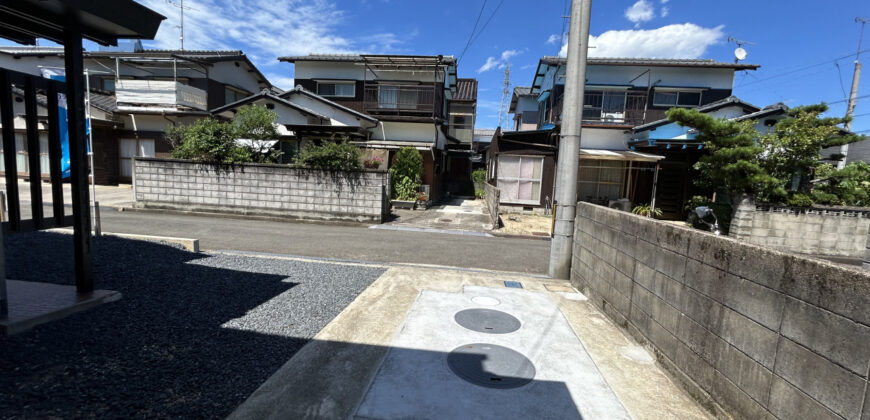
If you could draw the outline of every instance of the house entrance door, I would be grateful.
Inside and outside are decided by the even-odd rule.
[[[119,147],[120,171],[119,175],[122,181],[130,182],[132,179],[132,158],[137,157],[155,157],[155,143],[153,139],[121,139]]]

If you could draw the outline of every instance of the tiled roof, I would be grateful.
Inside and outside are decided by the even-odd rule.
[[[696,108],[695,109],[700,112],[710,112],[722,108],[730,106],[739,106],[749,113],[734,120],[738,120],[755,117],[762,109],[754,105],[744,101],[733,95],[721,100],[712,102]],[[666,118],[634,127],[632,131],[638,132],[656,128],[671,122]],[[773,106],[769,106],[764,109],[767,110]]]
[[[720,62],[709,59],[671,59],[653,58],[591,57],[587,59],[587,65],[608,65],[631,66],[652,66],[675,67],[727,68],[738,69],[757,69],[760,65],[724,62]],[[566,63],[566,57],[545,56],[541,59],[541,63],[553,65],[562,64]]]
[[[457,80],[456,93],[452,99],[456,101],[477,101],[478,80],[471,78],[461,78]]]
[[[292,63],[306,61],[321,61],[344,62],[363,62],[375,60],[379,62],[385,62],[391,59],[402,60],[411,60],[415,59],[428,60],[432,60],[440,58],[443,64],[455,64],[455,57],[447,55],[439,56],[413,55],[370,55],[348,54],[323,54],[311,53],[307,55],[278,57],[278,60]]]
[[[108,95],[93,91],[91,91],[90,98],[91,104],[93,107],[106,112],[111,113],[116,111],[116,104],[115,97],[111,95]],[[36,96],[37,105],[44,107],[48,107],[47,99],[44,94],[38,93]],[[24,90],[14,85],[13,84],[12,89],[13,94],[23,98],[25,94]]]

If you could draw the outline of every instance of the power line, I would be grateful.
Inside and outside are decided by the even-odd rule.
[[[469,36],[466,44],[460,55],[459,59],[457,60],[457,64],[462,58],[469,47],[481,17],[486,5],[487,1],[488,0],[484,0],[472,30]]]
[[[499,3],[490,15],[489,17],[485,23],[478,32],[476,36],[471,40],[471,44],[473,44],[476,40],[483,32],[486,28],[501,6],[504,2],[504,0],[501,0]]]
[[[835,104],[840,103],[847,102],[847,99],[843,99],[841,100],[834,101],[828,102],[825,103],[827,104]],[[861,99],[865,98],[870,97],[870,94],[866,95],[858,96],[854,99]]]
[[[836,62],[840,60],[852,57],[855,53],[851,53],[846,55],[830,60],[802,67],[771,76],[763,78],[756,78],[756,81],[747,83],[742,86],[754,85],[754,84],[763,82],[772,79],[777,78],[809,69],[827,64]],[[859,53],[868,52],[870,49],[860,50]]]

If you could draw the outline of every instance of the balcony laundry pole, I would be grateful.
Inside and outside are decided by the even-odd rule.
[[[563,117],[561,130],[555,187],[555,223],[550,253],[549,270],[550,277],[558,279],[569,279],[573,247],[574,225],[577,202],[577,184],[582,124],[582,114],[584,98],[590,20],[591,0],[573,0],[572,5],[569,35],[565,86],[563,100]]]

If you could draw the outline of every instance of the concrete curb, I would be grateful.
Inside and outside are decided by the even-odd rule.
[[[156,208],[128,207],[121,207],[116,210],[123,212],[131,212],[178,215],[190,215],[243,220],[256,220],[271,221],[289,223],[300,223],[343,226],[354,227],[366,227],[374,224],[371,222],[358,222],[346,220],[327,220],[287,217],[272,216],[251,214],[212,212],[206,211],[198,211],[180,210]]]
[[[489,231],[490,235],[501,238],[518,239],[539,240],[546,241],[550,241],[552,237],[546,236],[548,237],[540,236],[527,235],[511,234],[506,234],[498,233],[494,231]]]
[[[127,239],[150,241],[157,241],[182,245],[186,249],[191,252],[197,253],[200,252],[199,239],[159,236],[119,233],[101,232],[103,236],[112,236]],[[47,232],[52,232],[68,234],[72,234],[73,230],[69,228],[57,228],[53,229],[48,229]]]

